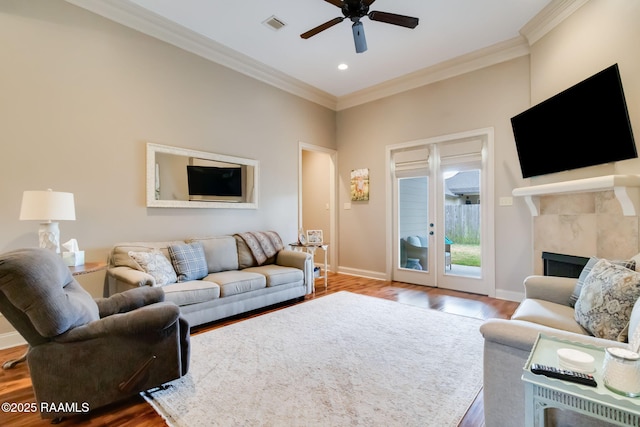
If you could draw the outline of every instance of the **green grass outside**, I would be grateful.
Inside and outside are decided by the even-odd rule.
[[[480,245],[458,244],[451,244],[451,259],[452,264],[470,266],[474,266],[479,267],[481,264],[480,249]]]

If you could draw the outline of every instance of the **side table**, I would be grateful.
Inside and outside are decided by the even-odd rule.
[[[328,243],[316,244],[302,244],[297,242],[295,243],[290,243],[289,245],[292,250],[301,251],[305,251],[311,255],[313,259],[315,253],[318,248],[322,249],[324,253],[324,264],[322,274],[318,277],[314,279],[314,292],[315,290],[315,279],[324,279],[324,286],[326,290],[328,287],[328,274],[327,270],[328,262],[328,249],[329,245]]]
[[[89,262],[82,265],[76,266],[70,266],[69,268],[73,276],[77,276],[105,270],[107,266],[106,262]]]
[[[82,265],[69,267],[71,273],[73,277],[80,275],[87,274],[104,270],[107,268],[106,262],[90,262]],[[10,369],[16,366],[17,364],[25,361],[28,353],[28,348],[23,355],[16,359],[12,359],[5,362],[2,366],[3,369]]]
[[[555,408],[566,409],[620,426],[640,426],[640,399],[619,395],[609,390],[604,384],[602,369],[605,352],[603,348],[559,339],[539,334],[524,368],[522,379],[525,384],[525,427],[543,426],[545,422],[544,411],[548,408]],[[530,369],[531,365],[536,363],[560,368],[557,357],[557,350],[563,348],[570,348],[584,352],[594,357],[596,371],[592,373],[599,386],[591,387],[540,375],[533,374]]]

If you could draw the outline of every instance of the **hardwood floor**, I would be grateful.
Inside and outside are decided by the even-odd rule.
[[[396,282],[383,281],[330,273],[329,278],[329,289],[325,290],[319,281],[315,294],[306,296],[305,300],[317,298],[339,291],[345,291],[392,300],[403,303],[481,319],[496,318],[509,318],[519,303],[490,298],[483,296]],[[87,415],[70,417],[63,420],[62,426],[125,426],[129,427],[164,426],[164,421],[141,397],[136,396],[127,400],[93,411]],[[25,362],[10,370],[0,370],[0,403],[9,402],[22,403],[35,402],[28,370]],[[0,411],[0,426],[46,426],[51,424],[48,420],[42,420],[38,413],[8,413]],[[484,426],[484,419],[482,393],[480,393],[459,426],[466,427]],[[281,309],[297,303],[290,303],[225,320],[192,330],[192,334],[201,333],[268,312]],[[25,345],[0,351],[0,362],[19,357],[26,351]]]

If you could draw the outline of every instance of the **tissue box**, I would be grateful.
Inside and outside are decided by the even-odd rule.
[[[75,252],[62,252],[62,256],[64,263],[68,266],[78,266],[84,264],[84,251],[79,251]]]

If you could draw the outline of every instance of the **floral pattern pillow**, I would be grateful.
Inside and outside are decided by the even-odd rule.
[[[596,257],[591,257],[585,266],[580,274],[568,303],[571,307],[575,307],[575,304],[579,297],[585,280],[591,271],[593,267],[600,259]],[[609,260],[612,264],[619,265],[632,270],[636,270],[636,261],[632,259],[630,260]]]
[[[130,251],[128,253],[130,257],[136,261],[143,271],[153,276],[155,280],[156,286],[162,286],[168,284],[177,282],[177,275],[167,257],[159,251],[143,252],[138,252]]]
[[[597,337],[623,342],[627,342],[627,328],[635,301],[640,297],[640,273],[631,270],[621,266],[613,264],[605,259],[600,259],[592,268],[585,280],[579,297],[575,305],[575,318],[578,323],[593,335]]]

